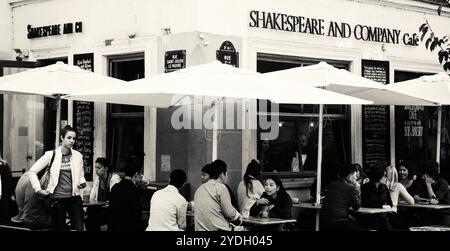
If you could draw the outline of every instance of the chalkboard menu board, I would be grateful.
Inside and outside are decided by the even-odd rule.
[[[366,172],[379,163],[386,166],[390,163],[390,123],[389,106],[365,105],[362,110],[362,125],[363,135],[362,133],[363,167]],[[362,60],[362,76],[380,83],[385,84],[389,84],[389,62],[384,61],[366,60]]]
[[[165,52],[165,73],[172,72],[186,67],[186,51],[184,50],[179,50],[175,51],[169,51]]]
[[[93,157],[94,127],[94,102],[77,101],[73,101],[73,126],[77,133],[77,139],[73,148],[83,154],[85,177],[87,181],[92,181],[93,173]],[[92,52],[88,54],[82,54],[74,55],[74,65],[76,65],[83,69],[94,71],[94,63],[93,65],[94,57]]]

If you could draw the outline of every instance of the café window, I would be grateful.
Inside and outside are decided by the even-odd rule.
[[[396,129],[395,133],[396,159],[397,164],[401,160],[406,161],[407,165],[415,172],[421,172],[421,162],[428,160],[436,160],[436,150],[437,124],[437,108],[430,106],[395,106],[395,121]],[[426,75],[430,75],[430,73],[420,73],[400,71],[395,71],[395,82],[410,80]],[[448,154],[446,154],[448,143],[445,143],[445,136],[441,135],[444,142],[441,146],[441,166],[448,164]],[[449,110],[444,107],[442,130],[445,133],[447,125],[447,114],[444,112]]]
[[[270,104],[266,112],[258,106],[258,120],[263,115],[269,122],[272,115],[279,115],[279,134],[277,138],[272,140],[261,138],[261,132],[264,132],[258,123],[257,144],[257,157],[262,165],[264,172],[309,172],[317,170],[318,116],[319,105],[299,104],[279,104],[278,112],[272,111]],[[350,137],[349,110],[349,106],[345,105],[324,105],[323,150],[323,155],[322,166],[323,170],[335,170],[337,166],[346,163],[350,160],[350,150],[349,141]],[[315,64],[326,60],[310,59],[306,59],[294,57],[269,54],[258,54],[257,71],[263,73],[295,67]],[[344,62],[328,61],[326,62],[338,68],[348,69],[348,64]]]

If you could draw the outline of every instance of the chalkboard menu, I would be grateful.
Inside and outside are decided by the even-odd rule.
[[[362,136],[363,138],[362,142],[363,158],[363,167],[366,172],[379,163],[386,166],[390,163],[390,123],[389,106],[365,105],[362,109],[362,128],[363,132]],[[362,76],[380,83],[385,84],[389,84],[389,62],[384,61],[366,60],[362,60]]]
[[[94,58],[94,54],[92,53],[89,53],[85,54],[78,54],[74,55],[74,65],[78,66],[83,69],[88,70],[93,72],[94,70],[94,63],[93,65]]]
[[[179,50],[175,51],[169,51],[165,52],[165,73],[172,72],[186,67],[186,51],[184,50]]]
[[[73,126],[77,133],[77,139],[73,148],[83,154],[85,177],[87,181],[92,181],[93,173],[93,157],[94,127],[94,102],[77,101],[73,101]],[[74,65],[76,65],[83,69],[93,71],[94,67],[93,60],[94,62],[93,52],[88,54],[82,54],[74,55]]]
[[[216,52],[216,59],[225,64],[233,65],[235,67],[239,67],[239,54],[235,49],[234,45],[229,41],[224,41],[220,47]]]

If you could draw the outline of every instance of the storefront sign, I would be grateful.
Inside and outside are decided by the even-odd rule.
[[[28,39],[44,37],[60,35],[64,34],[81,33],[82,31],[82,22],[77,22],[73,23],[57,24],[38,27],[32,27],[32,25],[28,25],[27,28],[28,33],[27,36]]]
[[[224,41],[221,46],[219,50],[216,51],[216,59],[225,64],[233,65],[235,67],[239,67],[239,54],[235,49],[234,45],[229,41]]]
[[[172,72],[186,67],[186,50],[177,50],[175,51],[169,51],[165,52],[165,73]]]
[[[389,106],[364,105],[363,108],[362,120],[363,134],[362,146],[363,154],[363,167],[366,172],[378,164],[386,166],[390,163],[390,123]],[[385,84],[389,84],[389,62],[385,61],[366,60],[362,60],[362,76],[380,83]]]
[[[412,46],[419,46],[419,37],[417,33],[405,33],[398,29],[392,29],[380,27],[370,26],[362,24],[358,24],[353,26],[347,23],[342,23],[320,19],[301,16],[296,16],[279,13],[252,10],[249,14],[250,20],[249,27],[256,28],[268,29],[292,32],[304,33],[323,36],[344,38],[348,38],[352,37],[357,40],[396,44],[402,44]]]
[[[94,127],[94,102],[78,101],[73,101],[73,122],[74,128],[77,133],[77,139],[73,148],[80,152],[83,156],[85,177],[87,181],[92,181],[93,173],[93,157]],[[94,53],[88,53],[86,54],[80,54],[74,55],[74,65],[78,66],[83,69],[93,71],[94,69]]]
[[[407,137],[422,137],[423,135],[423,125],[422,121],[424,110],[424,106],[404,106],[404,110],[407,115],[406,118],[403,122],[404,136]]]

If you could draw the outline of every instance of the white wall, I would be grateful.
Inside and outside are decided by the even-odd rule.
[[[0,1],[0,32],[1,30],[0,39],[0,59],[10,59],[11,55],[12,45],[12,26],[11,11],[9,5],[7,1]]]

